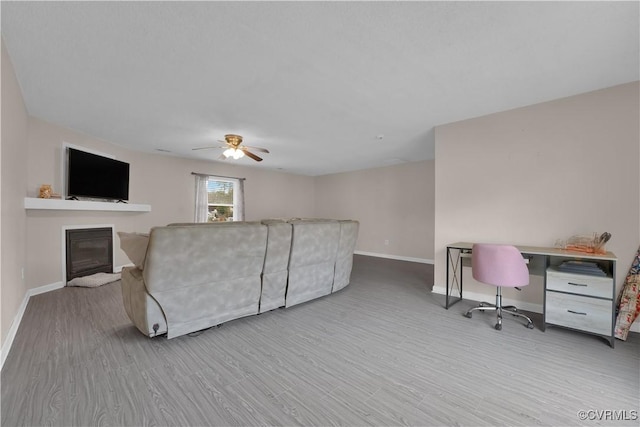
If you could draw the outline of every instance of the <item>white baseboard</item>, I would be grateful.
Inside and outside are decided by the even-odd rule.
[[[522,310],[540,314],[544,313],[542,304],[535,304],[511,299],[503,298],[503,305],[514,305]],[[484,301],[492,303],[495,303],[495,295],[490,295],[474,292],[464,291],[464,298],[473,301]],[[640,317],[638,317],[629,330],[632,332],[640,333]],[[439,294],[446,295],[446,288],[441,286],[434,286],[432,292]]]
[[[63,288],[66,285],[62,282],[57,282],[52,284],[46,285],[28,290],[27,293],[28,297],[34,296],[37,295],[55,290]]]
[[[354,254],[367,256],[383,258],[397,260],[413,262],[427,264],[434,264],[434,259],[428,259],[409,257],[385,254],[361,251],[354,251]]]
[[[18,329],[30,298],[32,296],[44,293],[64,287],[64,282],[57,282],[55,283],[27,290],[21,304],[8,332],[7,336],[0,351],[0,370],[1,370],[14,340]]]
[[[14,318],[5,340],[0,351],[0,372],[5,364],[4,363],[13,343],[18,329],[27,306],[30,297],[66,287],[64,282],[57,282],[48,285],[44,285],[36,288],[28,289],[19,308]],[[122,268],[129,265],[125,265],[123,266],[118,266],[114,268],[114,272],[121,272]]]
[[[0,370],[1,370],[11,347],[27,305],[30,296],[28,290],[22,302],[19,307],[17,313],[12,322],[11,326],[9,330],[6,338],[0,350]]]

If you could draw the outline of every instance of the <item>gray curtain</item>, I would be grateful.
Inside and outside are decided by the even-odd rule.
[[[245,212],[244,189],[244,179],[238,179],[238,184],[237,205],[236,210],[237,208],[237,221],[245,221]]]
[[[207,175],[202,175],[195,174],[195,203],[194,222],[207,222],[208,216],[208,204],[207,181]]]

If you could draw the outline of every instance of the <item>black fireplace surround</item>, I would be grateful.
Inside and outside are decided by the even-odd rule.
[[[111,227],[101,228],[72,229],[66,230],[66,280],[69,281],[77,277],[81,277],[90,275],[101,272],[113,273],[113,232]]]

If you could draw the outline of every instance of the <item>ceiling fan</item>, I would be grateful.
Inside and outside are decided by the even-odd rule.
[[[245,156],[259,162],[263,160],[263,159],[251,152],[249,149],[265,153],[270,153],[267,149],[256,147],[242,145],[243,137],[239,135],[231,134],[227,134],[224,141],[220,140],[218,141],[226,144],[226,146],[213,147],[205,147],[195,148],[192,150],[203,150],[217,148],[227,148],[218,159],[220,160],[224,160],[230,157],[235,159],[239,159]]]

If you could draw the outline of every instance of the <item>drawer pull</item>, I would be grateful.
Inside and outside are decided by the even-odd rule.
[[[581,315],[587,315],[587,313],[583,312],[578,312],[570,310],[567,310],[569,313]]]
[[[575,286],[588,287],[588,285],[586,284],[582,284],[578,283],[568,282],[569,285]]]

